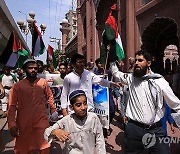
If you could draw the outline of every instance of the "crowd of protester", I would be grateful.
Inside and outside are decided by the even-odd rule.
[[[147,126],[149,129],[146,133],[152,128],[153,133],[157,133],[156,129],[163,125],[167,137],[167,121],[169,122],[173,133],[175,134],[174,123],[169,106],[176,111],[180,111],[180,100],[168,89],[172,95],[170,97],[164,93],[166,99],[159,104],[165,104],[165,111],[163,119],[160,115],[154,117],[152,124],[145,121],[155,113],[147,113],[147,119],[142,119],[141,114],[141,104],[135,103],[135,106],[130,106],[135,102],[141,98],[140,94],[142,89],[138,89],[135,82],[136,78],[141,78],[152,73],[149,63],[151,61],[146,52],[138,51],[135,56],[129,58],[129,69],[126,73],[122,73],[124,66],[123,61],[110,63],[111,70],[105,70],[99,57],[95,62],[85,62],[85,56],[78,54],[73,55],[70,63],[60,60],[56,69],[52,64],[44,65],[42,61],[30,59],[24,62],[23,68],[19,68],[13,69],[4,65],[0,78],[0,90],[1,108],[3,112],[0,118],[8,118],[8,125],[12,136],[16,138],[15,147],[15,153],[20,154],[25,154],[37,150],[41,153],[49,154],[50,144],[54,137],[58,138],[61,142],[65,142],[65,146],[62,150],[66,153],[89,153],[106,154],[105,140],[110,134],[110,129],[103,125],[108,123],[110,124],[116,112],[119,113],[125,128],[125,143],[126,153],[137,152],[143,150],[142,144],[136,139],[145,134],[137,133]],[[109,107],[109,119],[94,113],[94,109],[92,87],[93,83],[108,87]],[[38,77],[38,74],[59,74],[58,78],[54,80],[52,85],[63,85],[60,101],[62,110],[63,118],[59,119],[54,102],[53,95],[46,80]],[[174,80],[168,81],[173,88],[175,93],[179,98],[179,91],[177,86],[178,80],[178,75],[179,71],[174,75]],[[50,126],[48,121],[45,102],[49,102],[51,119],[58,122]],[[163,77],[155,74],[151,79],[157,79],[166,84]],[[169,153],[167,145],[162,145],[161,153]],[[149,87],[143,83],[150,80],[144,79],[142,81],[136,80],[140,84],[145,88]],[[147,98],[146,102],[153,101]],[[159,133],[164,135],[159,129]],[[154,152],[153,148],[149,151]],[[158,122],[161,118],[161,124]],[[158,143],[154,146],[160,146]],[[143,60],[144,64],[140,64]],[[147,106],[146,109],[142,109],[143,110],[149,109]],[[153,90],[150,87],[149,91]],[[150,94],[145,93],[151,97]]]

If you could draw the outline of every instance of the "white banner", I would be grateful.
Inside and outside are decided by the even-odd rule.
[[[61,104],[60,99],[63,85],[53,85],[54,78],[55,79],[60,78],[60,74],[38,74],[38,77],[46,79],[52,91],[54,99],[54,101],[56,105],[57,112],[60,113],[61,109]]]
[[[60,78],[60,74],[38,74],[39,79],[40,78],[42,78],[46,79],[50,87],[51,85],[52,87],[54,80],[55,80],[59,78]]]

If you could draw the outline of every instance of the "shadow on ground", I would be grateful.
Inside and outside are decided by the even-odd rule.
[[[10,134],[9,130],[2,130],[4,131],[0,132],[0,153],[7,154],[5,153],[10,154],[14,151],[13,150],[14,146],[7,146],[8,143],[12,141],[13,141],[13,139]],[[7,149],[6,150],[6,151],[3,150]]]

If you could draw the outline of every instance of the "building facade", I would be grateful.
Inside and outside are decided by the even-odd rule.
[[[164,53],[168,46],[171,45],[175,45],[178,49],[179,47],[179,38],[176,38],[176,35],[179,36],[179,31],[176,27],[180,26],[180,1],[176,0],[127,0],[125,1],[121,0],[120,8],[121,10],[120,22],[121,24],[121,32],[124,31],[127,33],[124,35],[122,35],[123,39],[123,44],[125,48],[126,56],[127,57],[133,56],[135,51],[139,50],[142,44],[147,42],[142,40],[143,33],[147,26],[151,24],[151,28],[152,28],[151,34],[149,34],[152,39],[155,34],[155,33],[159,36],[155,37],[156,41],[157,42],[153,42],[153,39],[148,41],[153,43],[156,44],[154,48],[151,49],[155,51],[150,51],[158,60],[157,66],[162,70],[166,70],[167,69],[163,67],[167,65],[163,64],[165,63],[164,59],[165,55]],[[157,18],[161,18],[163,20],[159,20],[160,24],[157,24],[155,28],[153,30],[153,24],[152,24]],[[174,23],[167,25],[168,26],[164,25],[170,20],[174,20]],[[177,58],[179,51],[177,55],[177,56],[172,59],[176,60],[178,59],[177,63],[179,63],[179,58]],[[166,23],[162,23],[164,22],[164,18],[167,18]],[[157,72],[164,74],[165,72],[161,71],[163,72]],[[128,61],[126,57],[126,65]],[[173,60],[169,60],[172,62],[173,64]],[[121,8],[125,8],[126,9],[121,9]],[[171,70],[169,71],[173,71],[175,70]]]
[[[163,71],[165,64],[164,66],[165,49],[170,45],[175,45],[177,48],[177,54],[172,54],[177,56],[169,61],[173,62],[175,59],[179,64],[179,37],[179,31],[177,27],[180,25],[180,0],[110,0],[77,0],[77,18],[78,22],[77,37],[77,45],[76,50],[77,52],[85,55],[88,61],[94,61],[100,56],[100,52],[101,36],[104,29],[104,25],[111,7],[116,2],[119,11],[117,17],[119,32],[121,36],[126,58],[124,60],[125,68],[128,68],[128,58],[134,56],[134,53],[142,47],[142,43],[146,44],[148,42],[144,42],[142,38],[144,30],[152,23],[155,22],[155,18],[168,18],[175,23],[164,26],[162,30],[159,26],[159,32],[156,32],[159,37],[155,43],[152,40],[151,44],[156,44],[156,48],[152,48],[152,52],[156,57],[159,61],[158,65]],[[162,25],[163,27],[163,21],[161,21]],[[152,38],[153,36],[153,29],[152,31]],[[175,38],[175,34],[177,37]]]
[[[66,49],[68,35],[70,31],[70,25],[67,19],[63,19],[61,23],[60,24],[61,26],[60,30],[62,33],[62,52],[64,55],[65,51],[65,47]]]
[[[77,33],[77,15],[76,11],[73,10],[69,10],[68,13],[65,14],[65,18],[67,19],[69,24],[70,24],[70,28],[69,26],[70,30],[70,31],[67,38],[67,42],[69,42]]]

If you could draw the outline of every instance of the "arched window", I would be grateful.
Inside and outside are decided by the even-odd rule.
[[[168,45],[165,50],[164,52],[164,56],[163,59],[165,72],[166,74],[170,72],[174,73],[178,64],[178,60],[179,58],[177,46],[173,45]]]

